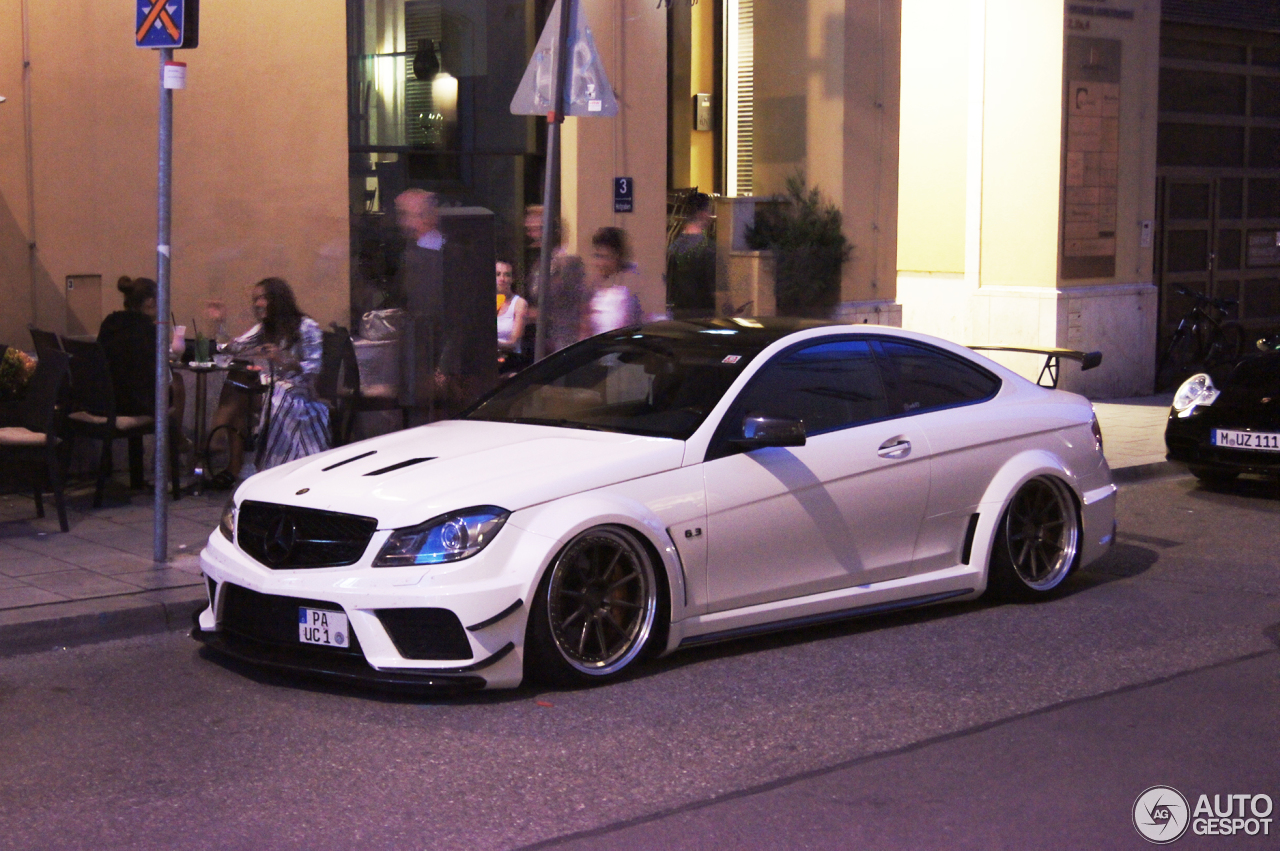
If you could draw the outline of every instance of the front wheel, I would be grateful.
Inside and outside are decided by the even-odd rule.
[[[526,646],[528,671],[537,678],[559,684],[574,685],[603,682],[617,677],[643,654],[653,635],[659,618],[660,585],[652,558],[635,534],[621,527],[603,526],[587,530],[571,540],[557,556],[540,583],[531,614]]]
[[[989,568],[989,587],[1000,596],[1018,599],[1032,599],[1047,594],[1060,586],[1074,567],[1078,557],[1081,532],[1079,515],[1068,485],[1056,478],[1041,475],[1025,483],[1015,494],[999,525]]]

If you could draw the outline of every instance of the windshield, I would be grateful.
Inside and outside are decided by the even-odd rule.
[[[686,439],[694,432],[759,349],[759,341],[749,342],[731,331],[707,330],[695,333],[665,334],[626,329],[595,337],[557,353],[516,375],[462,416],[466,419],[513,422],[614,431],[640,435]]]

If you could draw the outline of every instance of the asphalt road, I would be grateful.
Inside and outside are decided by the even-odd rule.
[[[283,679],[215,660],[183,635],[158,636],[0,660],[0,848],[407,848],[460,849],[519,848],[1146,848],[1130,821],[1134,799],[1148,787],[1166,783],[1186,795],[1267,794],[1276,805],[1268,837],[1183,835],[1174,848],[1280,848],[1280,764],[1275,747],[1280,714],[1280,490],[1258,483],[1212,493],[1186,477],[1126,485],[1120,493],[1121,542],[1105,560],[1077,577],[1059,599],[1032,605],[971,604],[930,609],[700,649],[653,663],[629,681],[595,690],[497,693],[458,701],[393,698]]]

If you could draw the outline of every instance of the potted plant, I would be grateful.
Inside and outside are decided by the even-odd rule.
[[[784,203],[759,209],[754,224],[747,227],[745,237],[748,245],[754,250],[772,250],[775,256],[775,292],[779,315],[828,316],[839,299],[842,266],[853,250],[842,230],[842,214],[836,206],[824,200],[816,187],[807,187],[804,173],[798,172],[787,179],[785,193],[778,199]]]

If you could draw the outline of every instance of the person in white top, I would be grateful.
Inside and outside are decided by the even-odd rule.
[[[495,265],[497,295],[501,300],[497,307],[497,335],[499,367],[500,371],[517,368],[522,354],[522,341],[525,328],[528,306],[527,301],[513,291],[514,274],[512,264],[505,260],[498,260]]]
[[[592,236],[592,294],[584,318],[584,337],[603,333],[641,322],[642,318],[640,304],[633,287],[638,277],[636,267],[631,262],[630,248],[625,230],[615,227],[602,227]]]

